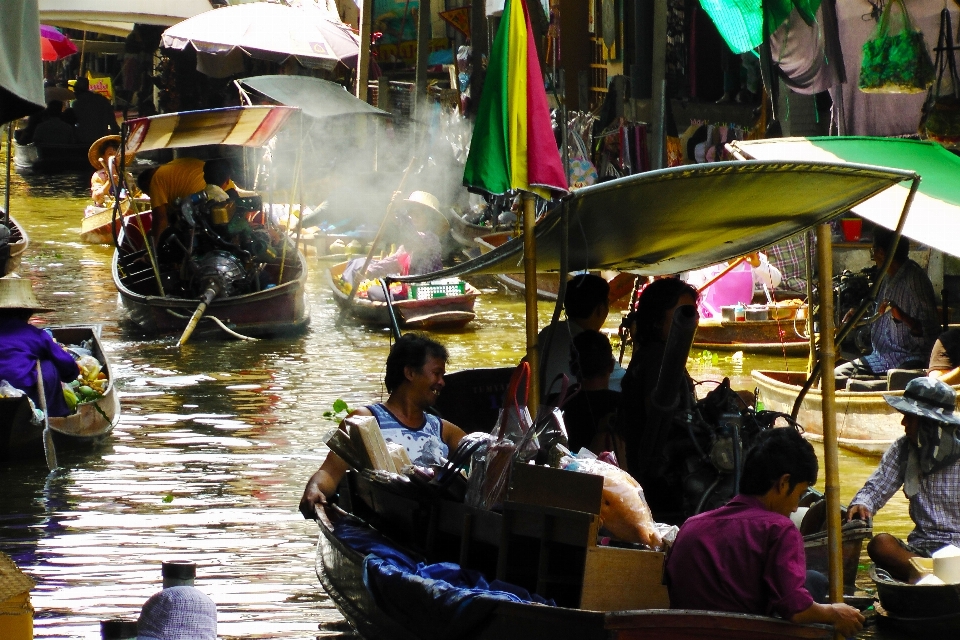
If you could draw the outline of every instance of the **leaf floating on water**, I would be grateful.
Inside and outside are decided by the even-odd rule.
[[[174,499],[174,495],[173,494],[169,494],[165,496],[164,496],[162,500],[163,503],[172,503]]]

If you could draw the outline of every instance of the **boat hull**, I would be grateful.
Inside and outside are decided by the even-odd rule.
[[[481,292],[466,282],[466,292],[462,295],[450,296],[419,300],[403,300],[394,302],[393,306],[401,329],[459,329],[475,319],[474,305]],[[389,311],[385,302],[376,301],[355,297],[350,302],[349,295],[339,287],[338,280],[348,263],[341,263],[330,268],[327,272],[328,283],[338,307],[342,309],[350,305],[348,313],[362,323],[386,328],[391,323]]]
[[[883,395],[902,395],[902,391],[857,392],[836,390],[836,417],[839,446],[858,453],[874,456],[882,455],[896,439],[903,435],[902,416],[884,400]],[[753,371],[752,376],[760,391],[760,395],[766,409],[790,414],[806,376],[801,372]],[[823,434],[822,413],[822,397],[819,389],[811,388],[805,396],[797,416],[798,422],[803,426],[808,438],[815,441],[822,441]]]
[[[48,421],[57,448],[80,449],[98,444],[110,435],[120,415],[120,404],[109,359],[104,352],[99,340],[99,327],[91,325],[49,327],[58,341],[65,344],[77,344],[92,337],[94,343],[93,354],[102,364],[109,381],[103,396],[94,402],[79,404],[75,414],[63,417],[51,417]],[[31,424],[29,405],[25,399],[15,399],[21,402],[15,402],[11,399],[5,399],[0,402],[0,409],[5,417],[0,433],[0,458],[27,457],[43,456],[43,426]]]
[[[18,174],[35,174],[77,171],[91,169],[87,156],[89,145],[75,144],[42,144],[38,145],[34,143],[24,145],[14,142],[14,164]]]
[[[306,263],[302,253],[298,253],[299,269],[297,277],[272,288],[248,294],[216,299],[207,307],[204,318],[215,317],[236,332],[252,337],[272,336],[303,331],[309,323],[310,317],[305,295]],[[118,271],[118,254],[115,250],[112,265],[114,283],[118,290],[122,307],[131,321],[148,333],[157,334],[182,333],[199,303],[198,299],[166,297],[136,293],[124,285]],[[197,337],[223,335],[223,331],[211,321],[202,320],[193,335]]]
[[[118,236],[123,225],[134,223],[134,215],[140,216],[144,221],[144,225],[149,225],[150,212],[136,213],[129,211],[129,204],[124,204],[122,216],[118,216],[114,221],[113,207],[99,207],[93,208],[95,212],[90,215],[86,215],[81,222],[80,241],[89,244],[114,244],[114,231]],[[113,231],[111,231],[111,223],[113,223]]]
[[[693,343],[694,348],[715,351],[743,351],[751,353],[762,353],[796,355],[803,355],[809,351],[809,341],[798,337],[796,330],[803,330],[802,321],[796,328],[794,320],[773,320],[734,322],[717,322],[706,320],[700,322]]]

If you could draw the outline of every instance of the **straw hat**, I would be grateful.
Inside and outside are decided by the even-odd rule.
[[[428,192],[422,191],[414,191],[404,201],[405,203],[417,205],[417,208],[427,214],[429,220],[428,224],[431,229],[436,231],[438,235],[444,235],[449,228],[449,223],[439,208],[439,201],[437,197]]]
[[[951,425],[960,425],[960,417],[955,413],[956,403],[956,394],[953,388],[941,381],[924,376],[912,380],[908,383],[902,396],[887,395],[883,396],[888,404],[902,413],[908,413],[931,419]]]
[[[35,296],[32,290],[32,283],[29,279],[5,277],[0,279],[0,310],[8,309],[15,310],[30,310],[35,313],[52,311],[53,309],[42,306]]]
[[[102,168],[100,161],[100,150],[103,144],[109,141],[115,142],[119,150],[121,144],[121,140],[119,135],[107,135],[96,140],[90,147],[88,151],[88,161],[94,169],[99,170]],[[126,160],[131,160],[135,154],[127,153],[125,155]]]

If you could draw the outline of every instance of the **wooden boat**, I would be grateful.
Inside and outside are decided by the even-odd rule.
[[[871,567],[870,576],[875,583],[880,604],[878,610],[880,622],[886,626],[890,626],[916,637],[933,638],[956,638],[960,630],[960,584],[932,585],[917,585],[898,582],[878,575],[876,567]]]
[[[731,322],[713,319],[701,319],[693,343],[694,348],[715,351],[742,351],[752,353],[803,355],[809,351],[809,341],[798,336],[797,330],[803,331],[803,320],[795,327],[795,320],[770,320]]]
[[[465,283],[465,294],[418,300],[397,300],[393,304],[400,327],[407,329],[454,329],[461,328],[474,319],[476,315],[473,310],[480,291],[468,283]],[[390,325],[389,311],[385,302],[370,300],[354,296],[349,312],[354,318],[366,324],[385,327]],[[345,262],[331,267],[327,273],[328,282],[336,303],[341,308],[347,305],[349,294],[341,288],[340,279],[344,270],[349,263]]]
[[[114,233],[119,234],[122,224],[122,218],[133,216],[135,211],[131,211],[131,200],[125,200],[121,205],[121,210],[115,221],[114,217],[113,206],[97,207],[93,205],[89,206],[81,223],[80,241],[89,244],[112,244],[114,240]],[[142,211],[136,214],[146,218],[144,224],[149,225],[149,211]],[[114,231],[111,231],[111,221],[114,226]],[[145,206],[149,210],[149,199]]]
[[[451,210],[443,213],[449,224],[451,237],[463,248],[470,249],[476,246],[476,239],[485,236],[505,232],[513,226],[511,225],[494,225],[486,226],[468,223],[462,217]]]
[[[11,235],[9,246],[10,250],[10,254],[3,272],[0,277],[16,272],[20,267],[22,260],[22,256],[29,244],[28,236],[21,226],[16,222],[14,218],[10,217],[9,219]],[[2,215],[0,215],[0,221],[2,221]]]
[[[479,640],[509,640],[515,638],[549,638],[553,640],[634,640],[648,639],[671,640],[764,638],[831,638],[833,629],[819,625],[798,625],[771,617],[699,611],[659,609],[621,611],[595,611],[564,607],[502,601],[488,601],[480,613],[474,613],[469,620],[470,637]],[[408,615],[402,622],[379,606],[375,598],[365,585],[364,572],[365,556],[344,543],[338,536],[338,529],[347,523],[362,523],[334,505],[317,512],[320,531],[316,560],[316,571],[321,584],[340,611],[362,638],[392,640],[433,639],[436,635],[436,618],[443,614],[431,604],[432,594],[425,585],[419,593],[412,586],[405,594]],[[418,614],[423,616],[422,624],[417,624]]]
[[[31,143],[22,145],[14,141],[14,164],[18,173],[25,174],[53,173],[89,170],[90,165],[87,156],[89,145],[77,144],[41,144]]]
[[[306,259],[301,251],[295,257],[287,260],[283,273],[283,281],[278,285],[241,295],[217,298],[209,305],[194,335],[207,336],[221,334],[214,317],[235,332],[252,338],[301,332],[309,323],[310,315],[305,296],[307,273]],[[160,296],[153,271],[148,262],[134,262],[143,252],[121,253],[115,250],[111,265],[114,282],[120,295],[120,301],[129,319],[147,332],[161,334],[182,333],[199,303],[199,298]],[[280,261],[264,265],[261,275],[264,281],[275,282],[280,274]]]
[[[120,412],[120,403],[115,386],[112,368],[99,340],[100,327],[96,325],[49,327],[59,343],[76,345],[91,338],[93,342],[93,354],[101,363],[109,381],[103,396],[94,402],[79,404],[76,413],[68,416],[49,418],[49,425],[57,448],[77,448],[88,447],[104,440],[113,430]],[[31,423],[32,414],[26,397],[0,399],[0,412],[7,417],[0,421],[0,457],[43,456],[43,426]]]
[[[903,435],[902,416],[883,399],[883,395],[902,395],[903,391],[849,391],[838,388],[836,394],[837,425],[839,446],[858,453],[875,456],[882,455],[896,439]],[[806,377],[805,372],[755,371],[751,374],[760,391],[765,408],[790,414]],[[819,389],[811,388],[804,397],[797,419],[804,428],[808,439],[821,442],[823,436],[821,410],[822,399]]]

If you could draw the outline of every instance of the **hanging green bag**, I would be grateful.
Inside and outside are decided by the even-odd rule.
[[[885,6],[874,37],[863,44],[863,56],[858,85],[861,91],[869,93],[917,93],[926,91],[935,79],[934,66],[925,44],[922,32],[913,29],[905,6],[902,0],[890,0]],[[898,33],[892,35],[889,24],[891,11],[894,4],[899,6],[902,19],[902,27]]]

